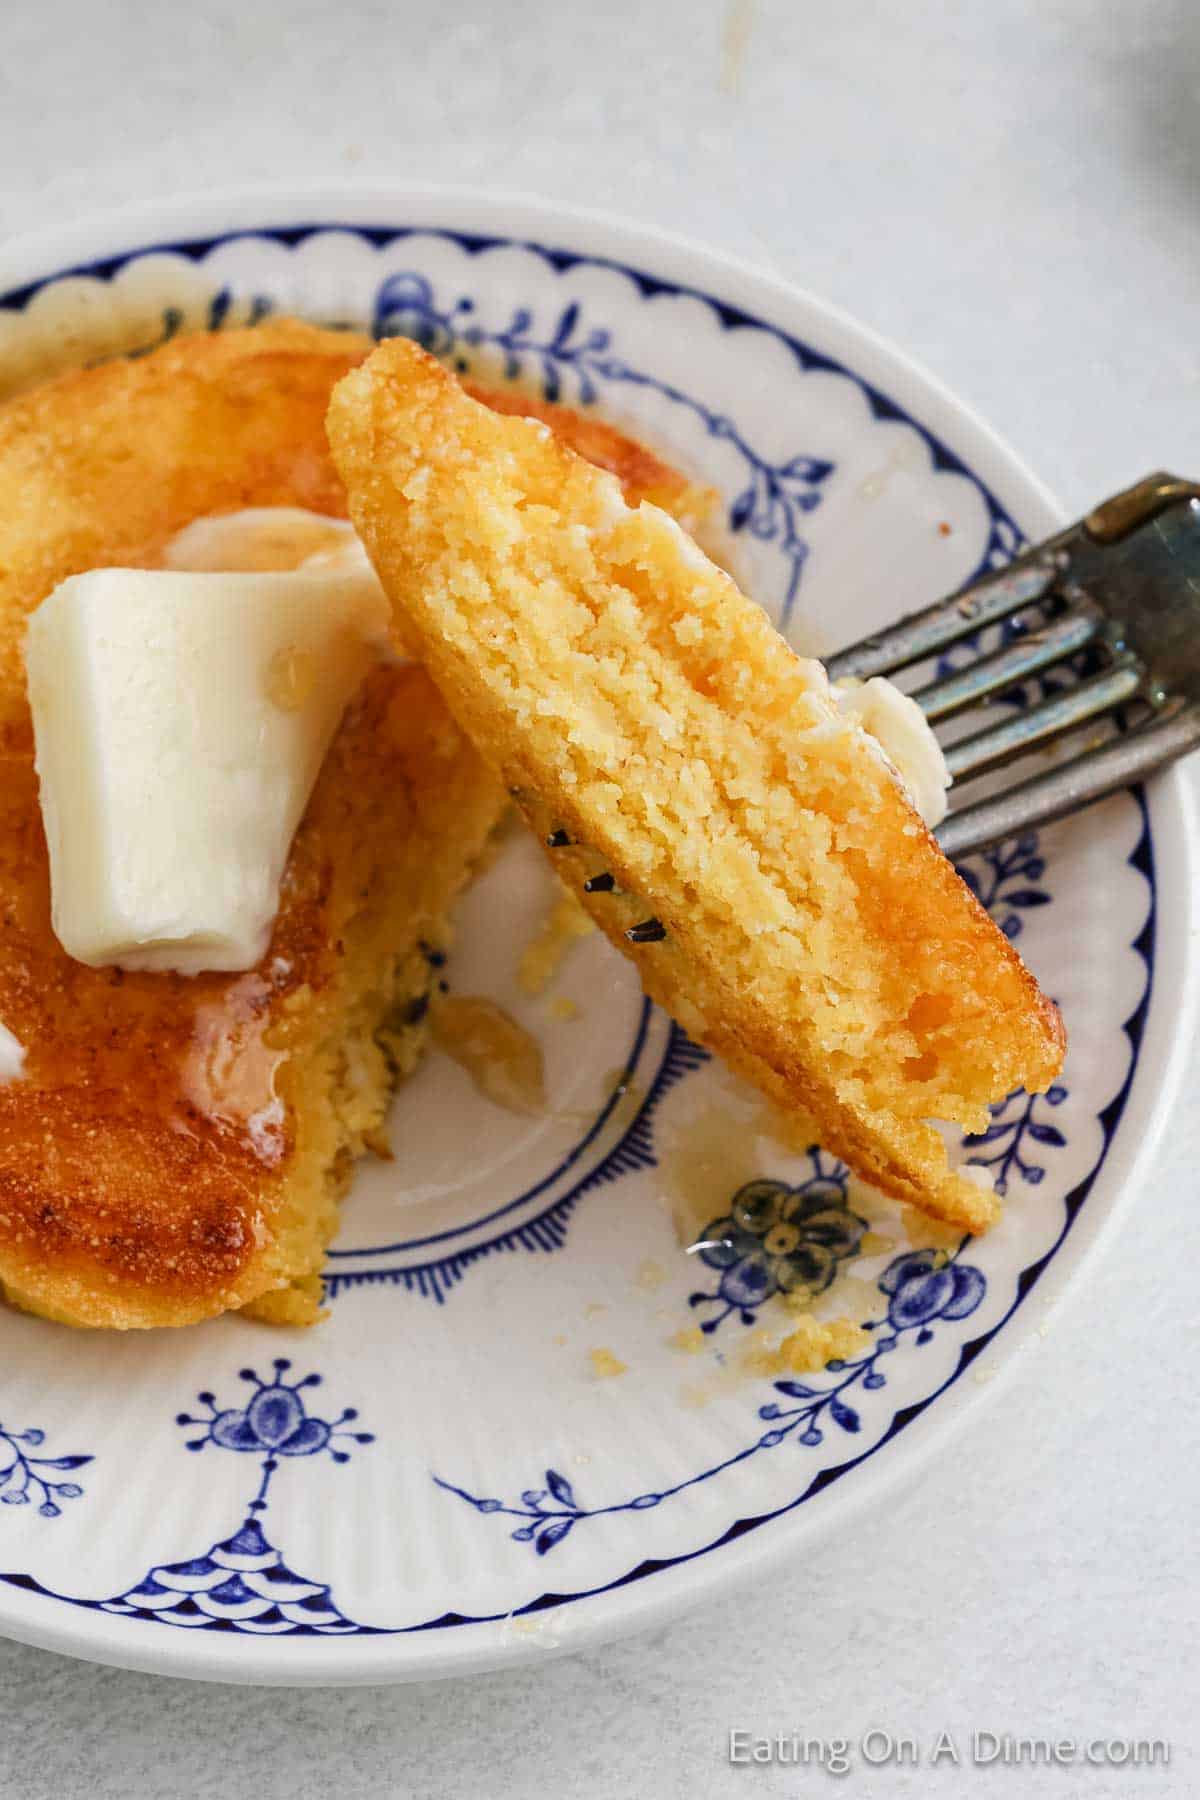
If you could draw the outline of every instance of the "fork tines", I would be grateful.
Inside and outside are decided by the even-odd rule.
[[[939,666],[936,677],[912,693],[932,724],[1008,699],[1004,714],[946,746],[947,765],[954,780],[962,784],[1090,726],[1071,758],[954,810],[935,834],[948,856],[961,855],[1077,809],[1141,777],[1200,743],[1200,485],[1157,474],[1105,502],[1080,522],[1028,551],[1002,570],[831,657],[826,665],[831,680],[893,675],[946,654],[990,626],[1009,624],[1008,642],[960,667]],[[1072,685],[1054,688],[1034,704],[1024,703],[1023,684],[1087,650],[1090,657]],[[1141,716],[1134,722],[1121,711],[1133,702]]]

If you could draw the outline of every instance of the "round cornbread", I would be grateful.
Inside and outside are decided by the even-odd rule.
[[[191,520],[250,507],[294,506],[344,518],[346,500],[327,447],[324,422],[332,386],[370,350],[367,338],[280,320],[244,330],[181,337],[147,355],[67,374],[0,407],[0,1018],[27,1051],[23,1078],[0,1087],[0,1288],[11,1302],[68,1324],[122,1328],[183,1324],[239,1307],[271,1321],[304,1325],[319,1315],[321,1264],[355,1160],[378,1136],[394,1080],[416,1061],[430,973],[426,950],[443,936],[445,909],[465,881],[504,803],[500,785],[459,729],[421,668],[378,668],[347,712],[292,848],[272,943],[258,968],[243,975],[136,975],[75,964],[54,940],[22,651],[26,615],[65,577],[101,566],[159,567],[167,542]],[[610,426],[509,389],[476,389],[497,410],[533,412],[582,453],[617,474],[632,503],[650,496],[690,526],[712,510],[716,497]]]
[[[83,967],[55,941],[21,650],[25,617],[64,577],[98,566],[156,566],[168,539],[192,519],[249,506],[292,505],[344,517],[344,497],[326,447],[323,419],[332,384],[363,356],[365,340],[284,323],[180,339],[144,357],[71,373],[0,408],[0,1002],[0,1019],[26,1049],[24,1077],[0,1086],[0,1285],[14,1303],[70,1324],[124,1328],[182,1324],[250,1303],[261,1316],[302,1324],[317,1315],[320,1265],[354,1159],[381,1122],[396,1071],[416,1055],[405,1012],[417,1013],[431,977],[421,942],[437,941],[447,905],[466,877],[502,806],[500,787],[454,724],[429,680],[417,666],[379,667],[350,706],[293,845],[272,943],[260,966],[245,974],[186,977]]]

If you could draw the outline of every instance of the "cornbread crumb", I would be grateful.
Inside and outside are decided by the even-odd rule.
[[[572,944],[596,931],[596,926],[573,893],[564,890],[557,896],[535,935],[522,953],[518,967],[518,984],[523,992],[532,997],[542,994],[557,974]]]
[[[362,1131],[363,1146],[380,1160],[390,1162],[395,1160],[395,1155],[386,1126],[381,1125]]]
[[[619,1376],[627,1372],[627,1364],[622,1361],[607,1347],[592,1347],[588,1353],[593,1373],[599,1379],[607,1379]]]
[[[911,1247],[949,1250],[957,1247],[964,1235],[961,1225],[946,1222],[933,1217],[914,1206],[906,1205],[901,1208],[901,1222]]]
[[[795,1329],[777,1346],[770,1350],[755,1349],[748,1355],[747,1364],[756,1374],[771,1376],[815,1372],[823,1368],[832,1360],[851,1358],[865,1349],[871,1341],[870,1335],[851,1319],[843,1317],[830,1321],[819,1321],[807,1314],[799,1319]]]
[[[639,1266],[635,1278],[635,1285],[644,1292],[651,1293],[661,1288],[666,1280],[666,1271],[661,1263],[653,1259],[644,1259]]]
[[[698,1326],[679,1329],[668,1341],[671,1347],[689,1355],[699,1354],[705,1347],[704,1334]]]

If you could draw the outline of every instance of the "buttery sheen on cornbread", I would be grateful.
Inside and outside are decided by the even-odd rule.
[[[15,1303],[72,1324],[124,1327],[183,1324],[233,1307],[294,1324],[316,1317],[323,1257],[355,1159],[379,1129],[396,1074],[413,1063],[431,971],[427,952],[500,811],[502,791],[420,668],[383,665],[368,675],[339,727],[287,859],[278,913],[266,952],[249,972],[191,976],[87,967],[66,955],[51,930],[49,883],[22,656],[26,615],[65,578],[102,566],[158,568],[174,535],[194,520],[249,507],[296,507],[344,517],[344,496],[327,450],[323,422],[332,383],[365,353],[363,340],[282,324],[178,340],[148,356],[67,375],[0,408],[0,1021],[23,1052],[14,1076],[0,1084],[0,1286]]]
[[[629,506],[616,479],[575,457],[543,424],[486,410],[416,345],[392,340],[338,385],[329,414],[330,439],[355,522],[387,591],[459,722],[501,774],[572,887],[605,869],[619,890],[582,895],[595,920],[636,963],[646,988],[686,1026],[776,1099],[812,1118],[815,1136],[886,1192],[976,1231],[996,1217],[995,1196],[950,1168],[935,1119],[979,1130],[990,1103],[1019,1086],[1042,1091],[1061,1067],[1064,1035],[1057,1012],[942,854],[871,738],[837,706],[820,665],[797,657],[756,607],[656,505]],[[636,943],[626,933],[649,917],[666,927],[661,940]]]

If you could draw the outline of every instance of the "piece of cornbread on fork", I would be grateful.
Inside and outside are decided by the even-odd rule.
[[[990,1103],[1020,1085],[1043,1090],[1060,1068],[1064,1039],[1058,1013],[938,848],[873,739],[839,714],[820,664],[796,656],[765,617],[661,509],[628,504],[616,479],[578,458],[541,423],[488,411],[415,344],[389,341],[335,389],[329,435],[354,521],[394,605],[459,723],[501,773],[556,865],[614,943],[635,961],[646,989],[692,1032],[784,1105],[807,1113],[824,1144],[886,1192],[975,1231],[992,1221],[998,1204],[989,1190],[951,1168],[934,1120],[981,1128]]]

